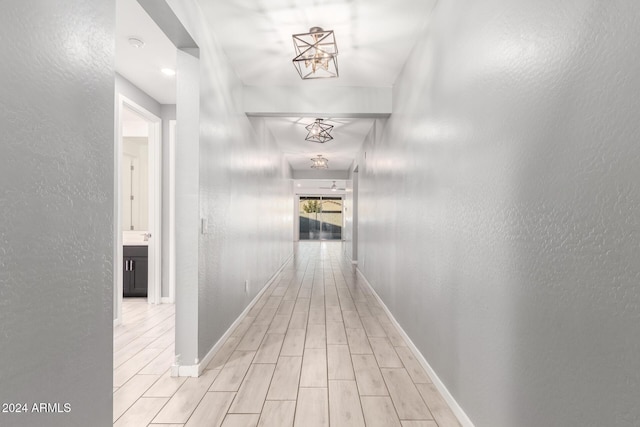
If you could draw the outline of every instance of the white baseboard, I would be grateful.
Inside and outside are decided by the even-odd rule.
[[[176,377],[199,377],[200,374],[199,369],[199,365],[171,365],[171,376]]]
[[[168,297],[161,297],[161,304],[168,304],[172,303],[170,298]]]
[[[292,253],[271,277],[254,298],[237,318],[233,323],[199,363],[195,365],[173,365],[171,369],[171,376],[179,376],[198,377],[202,374],[217,352],[231,334],[257,302],[264,293],[293,257]]]
[[[448,390],[444,384],[439,378],[436,373],[397,321],[384,302],[358,267],[357,270],[358,273],[382,307],[403,338],[407,343],[416,358],[430,377],[433,383],[449,406],[460,423],[464,427],[474,427],[472,422]]]
[[[348,254],[346,250],[344,252],[345,257],[350,261],[352,265],[357,265],[358,263],[358,261],[357,260],[353,260],[349,254]]]

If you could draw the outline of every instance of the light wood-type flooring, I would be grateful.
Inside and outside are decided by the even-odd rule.
[[[114,328],[114,426],[143,426],[304,427],[326,426],[341,427],[359,426],[378,427],[439,427],[460,426],[455,417],[380,305],[343,255],[341,242],[302,242],[296,246],[296,253],[228,338],[199,378],[170,377],[169,369],[174,357],[175,316],[173,305],[149,306],[144,299],[124,299],[123,324]]]

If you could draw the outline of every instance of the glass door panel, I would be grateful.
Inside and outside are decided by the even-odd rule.
[[[299,217],[300,223],[299,227],[300,231],[300,240],[320,240],[321,222],[321,198],[317,197],[300,197]]]
[[[341,240],[342,236],[343,208],[343,201],[341,197],[301,196],[299,208],[299,240]]]
[[[342,235],[341,235],[343,220],[343,202],[341,197],[322,197],[321,208],[321,240],[341,240]]]

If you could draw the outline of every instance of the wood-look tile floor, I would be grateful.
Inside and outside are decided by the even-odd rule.
[[[325,426],[344,427],[357,426],[380,427],[442,427],[459,426],[458,421],[377,301],[343,255],[343,245],[339,242],[302,242],[297,245],[295,255],[231,334],[199,378],[174,378],[168,375],[174,352],[174,305],[150,306],[142,299],[126,299],[123,308],[123,324],[114,329],[114,426],[141,426],[304,427]]]

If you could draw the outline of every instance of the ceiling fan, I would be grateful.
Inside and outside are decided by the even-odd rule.
[[[332,181],[332,185],[329,187],[318,187],[321,189],[329,189],[332,191],[339,191],[337,190],[343,191],[347,189],[345,188],[341,188],[337,187],[336,182],[337,181]]]

